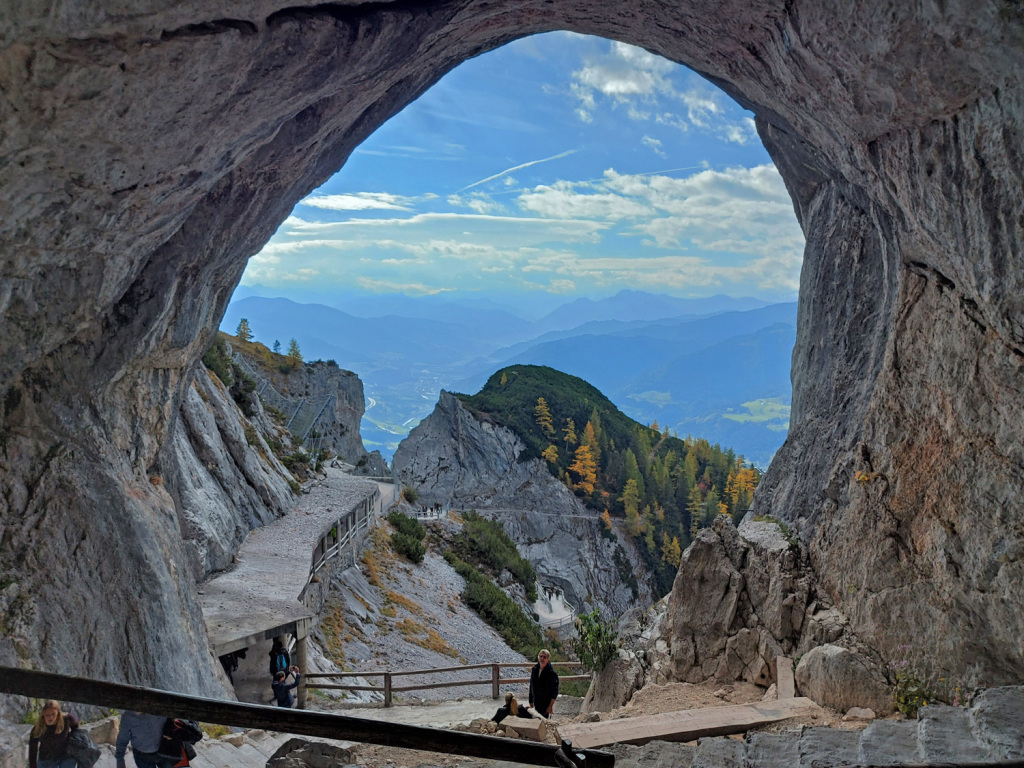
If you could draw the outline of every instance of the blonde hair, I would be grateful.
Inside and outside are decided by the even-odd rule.
[[[57,718],[55,722],[55,733],[62,733],[65,725],[65,714],[61,709],[60,703],[55,700],[47,700],[44,705],[31,732],[31,737],[38,739],[44,735],[48,727],[44,719],[44,713],[49,709],[57,709]]]
[[[513,716],[518,716],[519,706],[514,694],[510,693],[505,693],[505,701],[507,706],[509,707],[510,713]]]

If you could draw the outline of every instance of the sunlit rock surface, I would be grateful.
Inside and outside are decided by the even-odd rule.
[[[526,446],[511,430],[487,421],[478,421],[455,396],[443,390],[434,411],[409,433],[397,449],[393,461],[394,472],[402,483],[416,489],[427,506],[439,501],[446,508],[473,510],[502,523],[504,530],[533,565],[543,583],[562,588],[566,598],[577,611],[587,612],[591,603],[606,615],[615,617],[637,604],[648,606],[652,597],[646,570],[635,549],[623,534],[614,540],[600,533],[604,525],[593,511],[587,510],[564,484],[552,476],[545,462],[538,459],[519,461],[519,456]],[[616,562],[616,548],[621,562],[628,563],[639,583],[636,597],[624,582]]]
[[[0,571],[15,578],[18,593],[4,602],[0,661],[209,693],[215,664],[208,654],[173,499],[149,478],[171,473],[169,444],[197,360],[209,342],[243,268],[299,199],[337,170],[361,140],[458,63],[519,36],[558,28],[603,35],[641,46],[701,71],[756,113],[758,130],[790,189],[807,242],[801,294],[790,435],[757,494],[756,509],[789,521],[809,547],[816,575],[860,636],[886,657],[908,640],[933,664],[988,684],[1016,680],[1024,673],[1021,498],[1024,482],[1021,363],[1024,359],[1022,91],[1024,24],[1019,4],[1003,0],[958,0],[934,5],[877,0],[853,4],[815,0],[696,0],[687,3],[544,0],[305,5],[267,0],[242,5],[158,0],[89,6],[28,0],[0,10],[0,314]]]

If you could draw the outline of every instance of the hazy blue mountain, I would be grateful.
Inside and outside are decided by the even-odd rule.
[[[741,311],[766,306],[768,302],[752,298],[736,298],[720,295],[708,298],[687,299],[632,290],[623,290],[613,296],[597,300],[581,298],[560,307],[541,319],[539,324],[553,330],[572,328],[593,320],[651,320],[688,315],[702,315],[726,311]]]
[[[514,363],[544,365],[582,378],[606,393],[618,392],[631,378],[647,376],[648,372],[678,357],[681,351],[690,352],[779,323],[791,324],[795,329],[797,303],[791,302],[740,312],[726,312],[708,317],[686,317],[654,321],[588,323],[571,332],[554,332],[503,350],[497,350],[485,360],[473,362],[480,367],[462,383],[470,391],[475,391],[494,370]],[[788,351],[784,357],[785,369],[788,373],[790,360]],[[603,333],[596,331],[601,327],[607,330]]]
[[[545,365],[589,381],[633,418],[648,423],[655,419],[682,434],[695,434],[731,447],[764,467],[784,438],[789,402],[789,367],[795,327],[796,303],[772,304],[747,299],[683,300],[627,291],[600,302],[600,314],[644,302],[657,311],[709,310],[653,319],[591,318],[570,329],[551,329],[545,320],[530,322],[486,297],[346,297],[344,304],[351,312],[322,304],[302,304],[284,298],[236,297],[230,304],[220,328],[233,334],[241,317],[246,317],[256,339],[270,346],[276,338],[286,350],[290,338],[297,339],[305,359],[330,359],[360,375],[368,402],[361,432],[368,449],[379,448],[388,459],[402,437],[434,408],[440,389],[475,393],[495,370],[510,364]],[[761,304],[753,309],[721,311],[736,302]],[[568,313],[580,318],[580,302],[570,302]],[[742,403],[765,400],[750,414]]]

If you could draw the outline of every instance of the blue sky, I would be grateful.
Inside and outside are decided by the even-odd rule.
[[[789,301],[796,296],[804,241],[783,183],[755,132],[752,115],[691,71],[633,46],[562,32],[523,39],[462,64],[358,147],[340,172],[299,204],[262,251],[251,259],[241,285],[267,287],[284,296],[361,292],[418,295],[471,293],[561,303],[581,296],[602,297],[626,288],[690,297],[720,294]]]

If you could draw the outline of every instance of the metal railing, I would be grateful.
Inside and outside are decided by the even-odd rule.
[[[232,359],[245,373],[257,383],[256,392],[263,402],[283,414],[286,421],[285,426],[299,443],[304,443],[329,407],[333,405],[336,396],[330,395],[314,400],[306,398],[295,398],[284,395],[277,391],[266,376],[251,366],[239,352],[235,352]],[[307,451],[312,455],[318,453],[323,436],[314,439],[317,445],[307,444]]]
[[[383,677],[383,684],[379,686],[337,685],[333,684],[319,685],[306,684],[311,689],[378,692],[383,694],[385,707],[392,706],[394,693],[462,686],[490,685],[492,698],[499,699],[501,685],[529,683],[531,678],[504,678],[500,676],[502,669],[515,668],[533,668],[534,662],[515,662],[511,663],[487,663],[421,670],[323,673],[311,673],[306,675],[306,679],[339,678],[349,677],[372,678]],[[488,679],[448,681],[444,682],[415,685],[393,686],[393,677],[476,670],[478,669],[491,669],[491,674]],[[561,681],[578,680],[591,680],[591,674],[559,676]],[[552,667],[583,668],[579,662],[551,662]]]
[[[137,711],[166,717],[185,718],[205,723],[233,727],[267,730],[335,740],[342,740],[544,766],[565,765],[565,748],[541,743],[327,713],[218,700],[85,678],[0,666],[0,692],[40,699],[53,699],[93,706]],[[614,755],[598,750],[573,750],[585,758],[585,764],[591,768],[614,768]]]
[[[556,595],[561,596],[562,603],[569,611],[568,616],[558,619],[541,620],[539,623],[542,629],[559,629],[568,626],[572,626],[575,622],[576,614],[576,610],[574,606],[565,600],[564,591],[561,587],[541,584],[538,578],[537,588],[542,591],[550,598]]]
[[[332,559],[340,555],[357,534],[368,529],[380,505],[380,491],[376,488],[373,493],[356,504],[324,531],[313,551],[309,575],[310,579]]]

